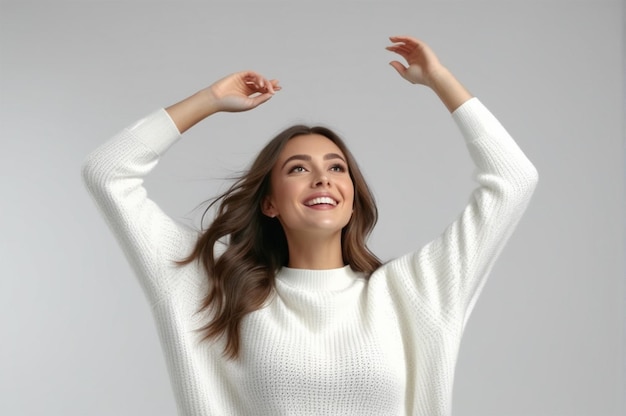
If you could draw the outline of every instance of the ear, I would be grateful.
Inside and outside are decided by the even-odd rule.
[[[261,210],[263,214],[271,218],[275,218],[278,214],[278,212],[274,205],[272,200],[270,196],[266,195],[263,199],[261,203]]]

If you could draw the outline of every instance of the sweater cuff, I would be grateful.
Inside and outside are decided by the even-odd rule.
[[[132,125],[128,129],[135,138],[158,155],[161,155],[181,137],[181,135],[173,121],[170,117],[166,110],[162,108],[150,114]]]
[[[457,124],[467,142],[470,143],[483,137],[495,135],[508,134],[504,128],[491,112],[482,104],[478,98],[474,97],[464,103],[452,113],[452,117]]]

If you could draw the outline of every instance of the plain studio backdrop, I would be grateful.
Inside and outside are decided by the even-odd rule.
[[[500,119],[540,171],[540,183],[530,207],[496,265],[470,321],[461,349],[454,392],[455,416],[615,416],[624,414],[624,86],[623,49],[624,5],[621,1],[319,1],[137,2],[76,1],[2,2],[0,12],[1,193],[0,218],[0,415],[174,415],[175,405],[150,309],[122,253],[80,181],[80,167],[85,156],[119,130],[153,110],[175,102],[231,72],[251,68],[281,81],[284,89],[265,105],[249,113],[220,114],[192,129],[163,159],[146,183],[150,195],[171,217],[199,226],[200,203],[226,188],[224,179],[241,170],[272,135],[294,122],[320,123],[335,128],[352,148],[379,202],[380,221],[370,241],[375,253],[386,260],[417,249],[439,234],[463,208],[472,189],[472,167],[461,137],[446,110],[430,90],[404,82],[387,63],[394,57],[384,49],[391,34],[409,34],[426,40],[449,68]]]

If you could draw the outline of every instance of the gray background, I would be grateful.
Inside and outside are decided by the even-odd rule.
[[[502,121],[539,169],[541,182],[527,213],[496,266],[470,322],[461,350],[454,393],[455,415],[557,415],[616,416],[624,413],[624,44],[624,4],[619,1],[492,1],[248,2],[2,2],[0,12],[0,121],[2,134],[0,228],[0,415],[173,415],[175,406],[150,311],[122,254],[82,186],[79,171],[83,157],[118,130],[156,108],[173,103],[230,72],[252,68],[281,81],[285,89],[260,109],[243,114],[220,114],[191,130],[166,156],[146,184],[152,197],[173,217],[198,225],[198,204],[225,187],[223,178],[242,168],[273,133],[294,122],[321,122],[337,129],[351,145],[378,199],[381,217],[370,244],[384,260],[415,249],[436,236],[463,207],[472,188],[471,165],[456,128],[443,107],[429,90],[404,82],[387,63],[393,56],[383,49],[390,34],[410,34],[428,41],[443,61]]]

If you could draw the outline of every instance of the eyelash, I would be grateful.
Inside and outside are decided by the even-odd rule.
[[[331,166],[330,165],[330,170],[334,172],[341,173],[346,172],[347,170],[348,169],[341,164],[335,164]],[[306,171],[305,167],[301,165],[297,165],[295,166],[294,166],[289,169],[289,173],[301,173],[302,171]]]
[[[289,173],[299,173],[301,172],[300,169],[304,171],[305,169],[304,167],[300,165],[297,165],[290,168]]]

